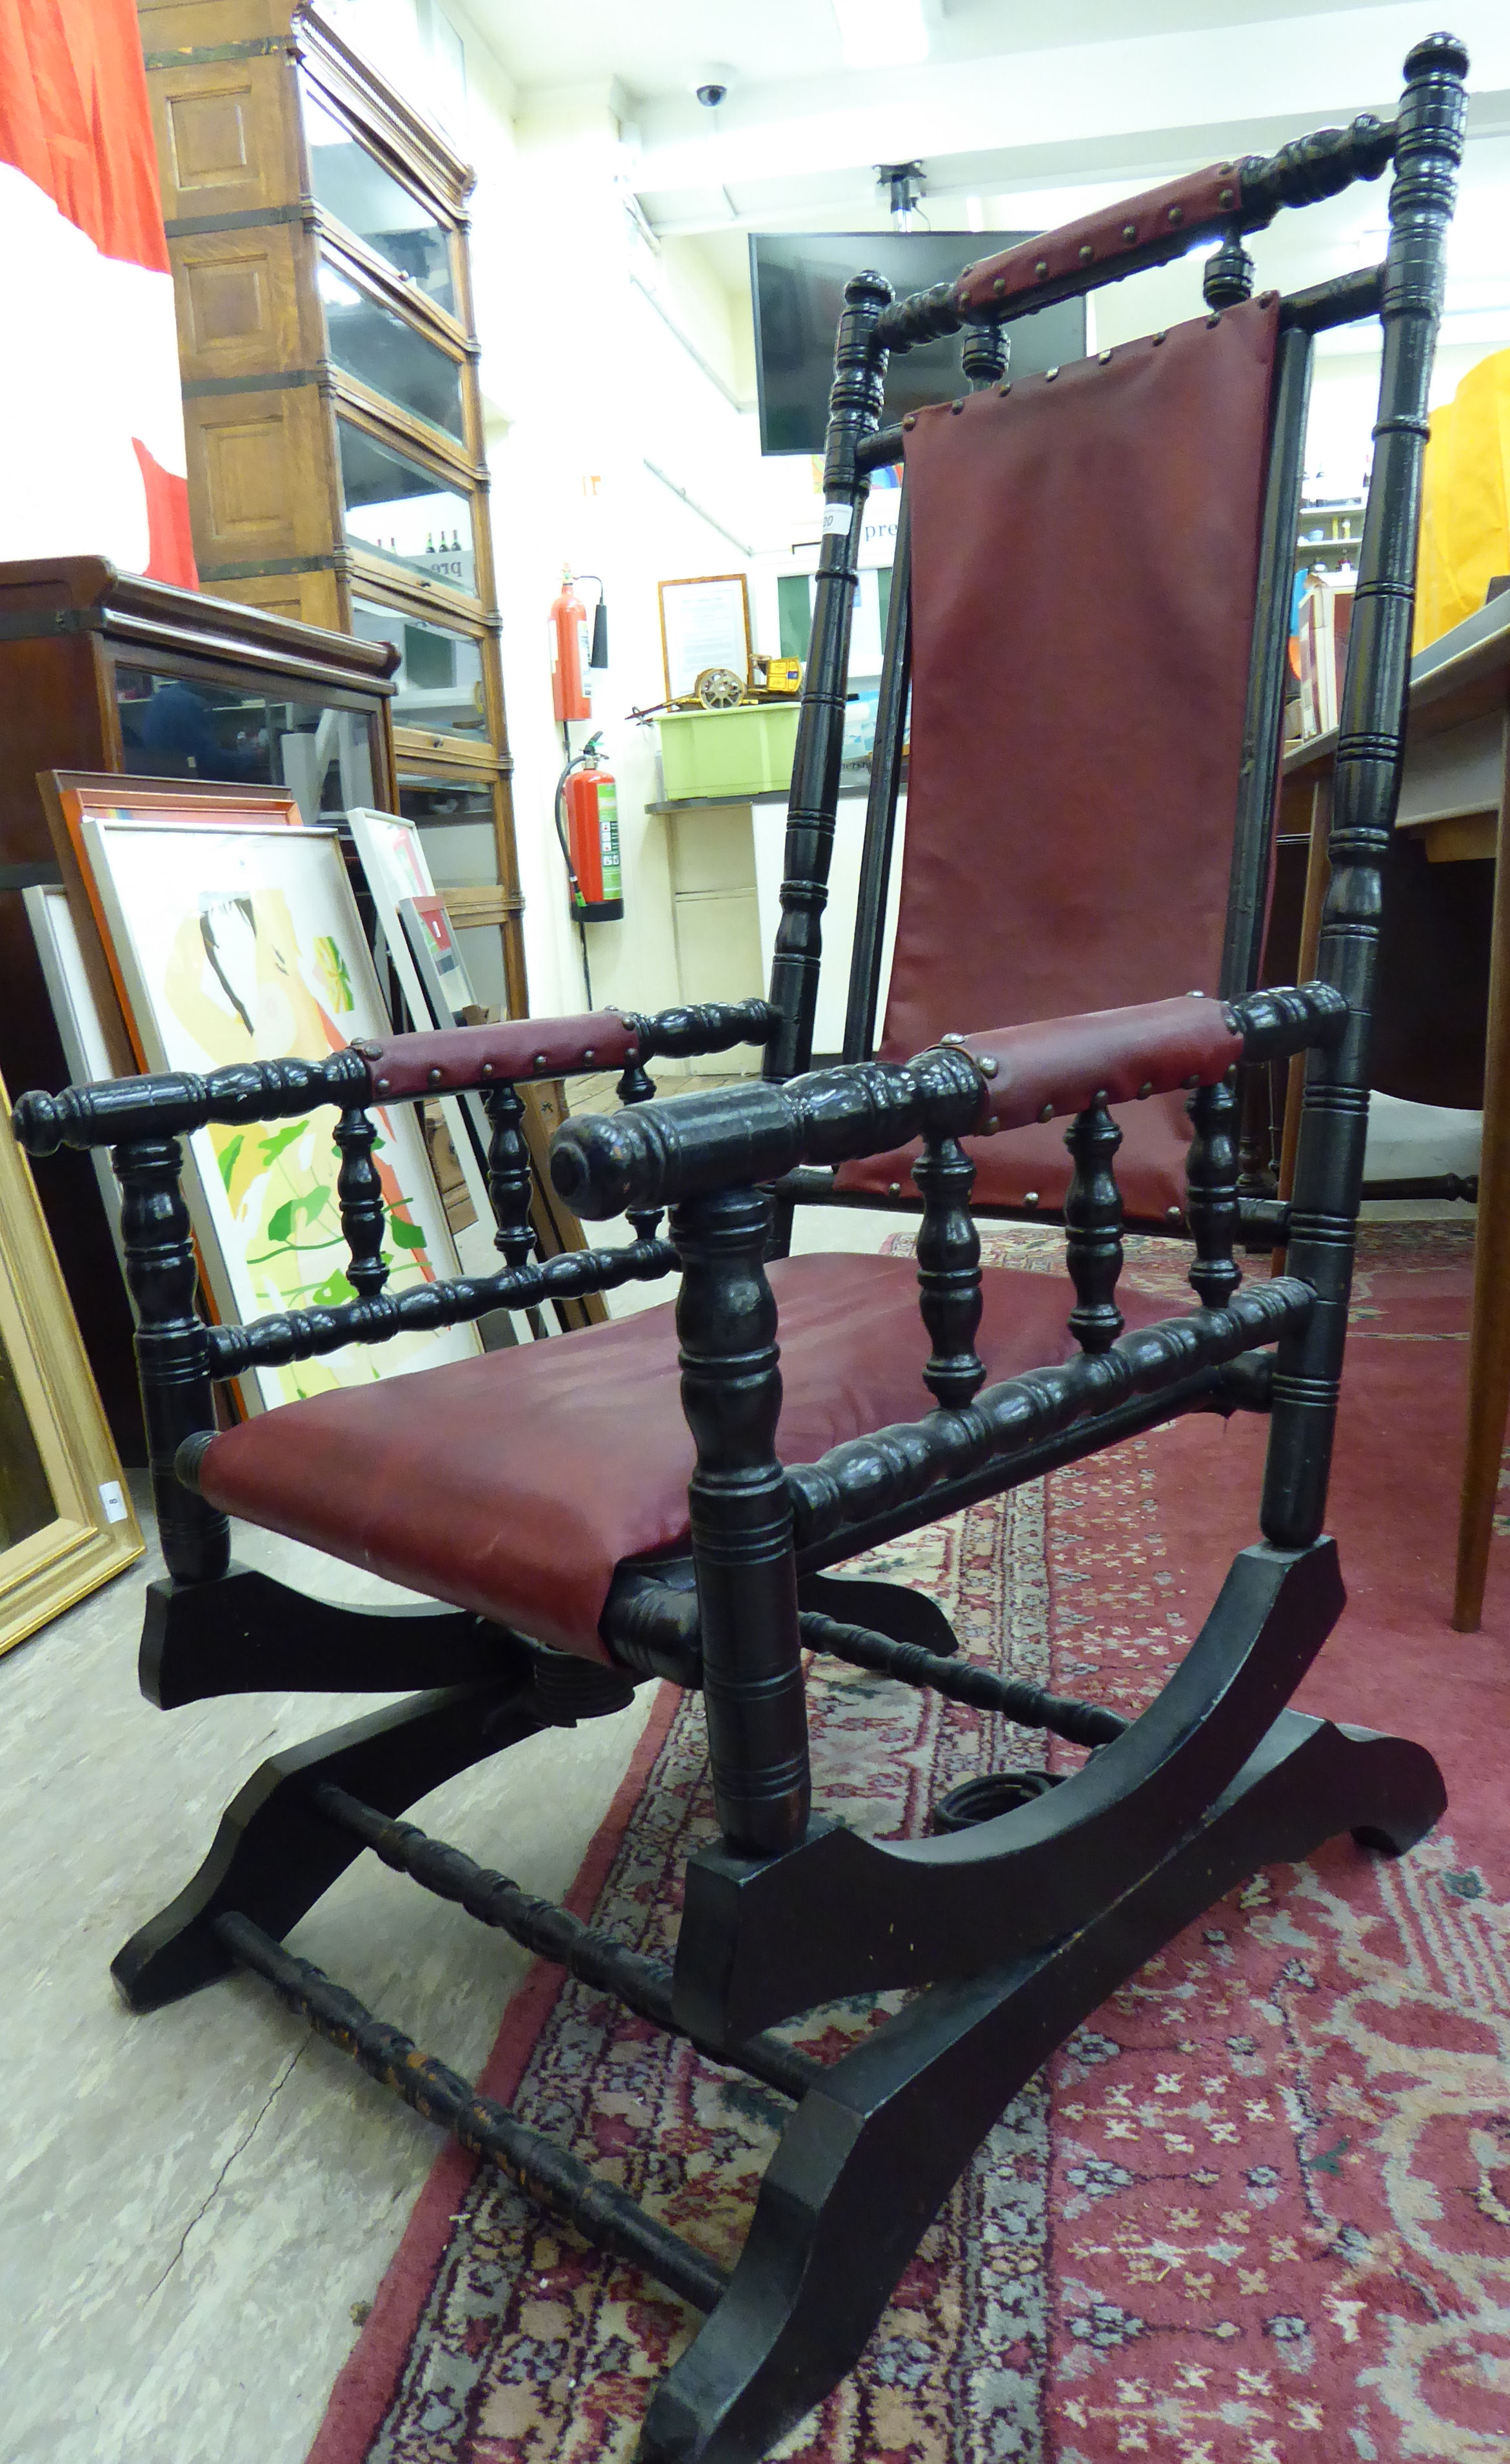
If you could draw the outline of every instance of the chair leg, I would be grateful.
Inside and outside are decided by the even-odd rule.
[[[723,2298],[651,2401],[635,2464],[753,2464],[854,2366],[922,2235],[991,2123],[1058,2043],[1146,1959],[1223,1894],[1267,1861],[1299,1859],[1343,1829],[1389,1853],[1400,1853],[1429,1831],[1446,1803],[1439,1772],[1420,1747],[1285,1712],[1202,1823],[1076,1932],[993,1974],[932,1989],[829,2070],[793,2116],[764,2179],[750,2233]]]
[[[274,1756],[256,1770],[223,1815],[211,1851],[190,1883],[125,1944],[112,1964],[112,1974],[127,2005],[138,2012],[158,2008],[231,1972],[235,1961],[214,1931],[217,1917],[234,1910],[278,1940],[304,1915],[362,1852],[362,1842],[319,1815],[310,1799],[319,1782],[333,1782],[393,1816],[443,1781],[542,1728],[529,1678],[513,1672],[502,1680],[417,1695]]]

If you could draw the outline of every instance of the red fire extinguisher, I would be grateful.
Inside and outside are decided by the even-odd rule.
[[[589,645],[586,609],[575,589],[569,569],[564,571],[562,589],[550,606],[549,636],[553,711],[556,721],[581,720],[592,716],[588,681]]]
[[[571,918],[577,922],[619,920],[624,913],[614,779],[599,759],[600,737],[595,736],[563,773],[557,789],[557,825],[568,869]]]

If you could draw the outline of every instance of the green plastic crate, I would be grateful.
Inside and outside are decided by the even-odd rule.
[[[789,702],[748,703],[727,711],[693,711],[663,714],[658,719],[665,796],[667,801],[748,795],[789,787],[799,714],[796,697]]]

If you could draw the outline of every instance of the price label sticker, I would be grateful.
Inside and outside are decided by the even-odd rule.
[[[128,1519],[129,1508],[121,1484],[113,1481],[100,1483],[99,1492],[107,1521],[113,1525]]]
[[[848,535],[853,527],[856,507],[851,504],[829,503],[825,505],[822,523],[822,536]]]

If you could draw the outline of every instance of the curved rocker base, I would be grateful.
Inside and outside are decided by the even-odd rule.
[[[764,2179],[748,2238],[722,2299],[652,2398],[635,2464],[754,2464],[853,2368],[922,2235],[992,2123],[1059,2042],[1151,1955],[1224,1893],[1267,1862],[1298,1860],[1344,1829],[1368,1846],[1401,1854],[1432,1828],[1447,1801],[1433,1759],[1415,1745],[1285,1711],[1206,1815],[1079,1928],[1032,1955],[974,1979],[934,1987],[824,2075],[791,2119]]]
[[[232,1972],[236,1963],[214,1928],[220,1916],[239,1912],[278,1940],[294,1926],[362,1852],[362,1843],[320,1818],[310,1799],[318,1782],[335,1782],[393,1816],[452,1776],[541,1729],[528,1661],[491,1683],[457,1686],[415,1696],[275,1755],[255,1771],[221,1817],[212,1846],[196,1875],[175,1898],[126,1942],[112,1963],[112,1976],[127,2006],[140,2013],[157,2008]]]

